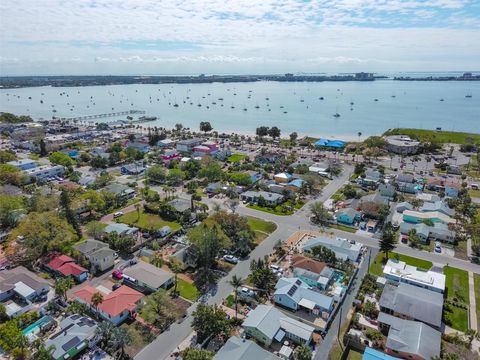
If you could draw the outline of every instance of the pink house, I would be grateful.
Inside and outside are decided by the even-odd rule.
[[[165,153],[160,155],[160,158],[165,162],[169,162],[173,160],[180,160],[181,158],[181,157],[180,153],[174,150],[166,152]]]
[[[194,147],[193,150],[194,153],[206,154],[210,154],[218,151],[219,150],[217,144],[214,142],[210,141],[206,141],[200,145]]]

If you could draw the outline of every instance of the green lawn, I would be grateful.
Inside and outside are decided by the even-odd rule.
[[[232,154],[227,160],[230,162],[234,162],[233,163],[243,161],[247,156],[243,154],[235,153],[236,154]]]
[[[480,190],[475,190],[471,189],[467,191],[469,192],[467,193],[471,196],[469,197],[480,198]]]
[[[188,282],[180,278],[177,278],[177,292],[178,290],[180,296],[191,301],[196,301],[198,298],[200,294],[198,290],[195,286],[195,285]]]
[[[226,299],[226,306],[230,308],[234,307],[235,301],[234,295],[232,294],[230,294]]]
[[[291,210],[285,212],[281,212],[281,208],[282,207],[278,206],[274,208],[264,207],[259,206],[256,204],[250,204],[246,206],[248,207],[257,210],[273,214],[283,216],[291,215],[295,212]]]
[[[179,223],[173,222],[163,220],[160,216],[153,214],[148,214],[143,212],[143,210],[140,210],[140,215],[138,219],[137,211],[133,211],[125,214],[118,218],[119,222],[127,224],[133,226],[137,227],[143,230],[158,230],[165,226],[170,226],[173,231],[179,230],[181,227]]]
[[[446,313],[451,322],[451,327],[455,329],[460,331],[465,332],[468,330],[468,311],[465,309],[460,308],[455,306],[451,306],[452,312],[450,313],[451,312]]]
[[[338,224],[330,224],[330,227],[343,231],[350,232],[350,233],[354,233],[358,230],[357,229],[342,225]]]
[[[412,257],[398,254],[400,260],[405,262],[409,265],[424,269],[429,269],[433,266],[432,262]],[[383,276],[383,269],[385,256],[383,253],[379,253],[373,261],[370,266],[369,272],[374,275]],[[396,258],[396,253],[389,253],[389,258]]]
[[[480,274],[474,273],[474,284],[475,292],[476,306],[476,310],[477,324],[480,324]]]
[[[480,142],[480,134],[472,133],[457,132],[447,131],[440,131],[420,129],[413,129],[397,128],[388,131],[383,134],[386,135],[407,135],[413,138],[417,138],[421,141],[435,141],[441,143],[450,143],[463,144],[467,143],[467,138],[472,139],[474,143]]]
[[[469,293],[468,272],[460,269],[449,267],[444,267],[444,273],[446,277],[447,298],[456,298],[460,301],[469,304]]]
[[[263,220],[255,217],[247,216],[249,226],[255,231],[259,231],[264,232],[269,234],[275,231],[277,227],[275,223]]]

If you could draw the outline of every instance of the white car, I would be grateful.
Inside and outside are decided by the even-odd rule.
[[[243,287],[237,291],[241,295],[250,297],[254,297],[256,295],[255,291],[252,290],[246,287]]]
[[[125,214],[121,211],[118,212],[116,212],[113,214],[113,218],[117,218]]]
[[[223,258],[224,261],[234,264],[237,264],[239,260],[238,258],[232,255],[224,255]]]
[[[274,273],[279,274],[279,275],[283,274],[283,270],[280,266],[272,264],[271,266],[270,264],[270,267]]]

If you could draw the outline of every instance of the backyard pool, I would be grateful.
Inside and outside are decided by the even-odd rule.
[[[334,282],[340,285],[342,285],[345,278],[346,277],[344,273],[338,271],[334,271],[333,278]]]
[[[42,325],[47,323],[53,319],[52,317],[47,315],[48,316],[44,316],[23,330],[22,329],[22,334],[27,337],[34,335],[35,335],[39,332]]]

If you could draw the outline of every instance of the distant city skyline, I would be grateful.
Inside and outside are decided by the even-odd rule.
[[[164,1],[147,0],[103,1],[86,0],[62,1],[5,0],[0,3],[0,21],[2,25],[0,36],[0,75],[71,75],[200,74],[249,74],[297,72],[315,73],[368,72],[405,72],[474,71],[480,68],[480,2],[475,0],[391,0],[334,0],[312,1],[293,0],[277,1],[270,0],[258,1],[247,0],[227,1],[216,0]]]

